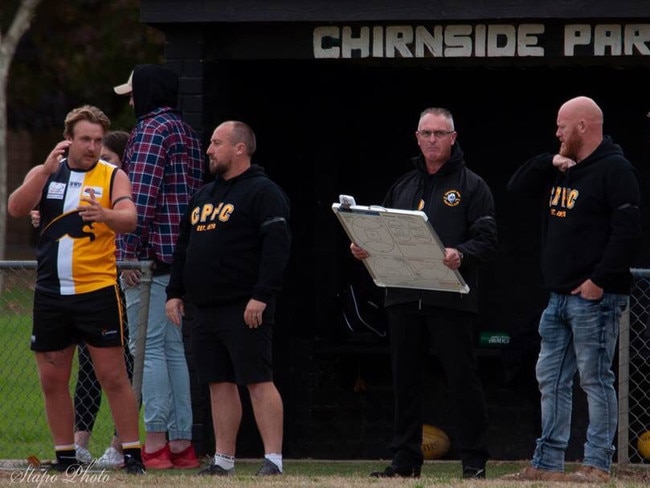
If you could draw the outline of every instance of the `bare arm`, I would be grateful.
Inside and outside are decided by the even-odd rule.
[[[23,217],[28,216],[30,212],[40,201],[42,192],[45,184],[49,176],[56,171],[66,151],[70,144],[70,141],[65,140],[58,143],[49,155],[44,163],[31,169],[26,175],[22,184],[9,196],[8,203],[8,213],[14,217]]]

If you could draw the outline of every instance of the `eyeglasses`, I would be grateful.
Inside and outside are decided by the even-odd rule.
[[[436,138],[441,138],[451,134],[455,132],[456,131],[434,130],[435,131],[427,130],[420,130],[422,131],[417,131],[418,135],[426,139],[430,138],[433,134]]]

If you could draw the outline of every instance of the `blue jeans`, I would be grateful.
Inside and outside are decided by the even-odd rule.
[[[563,472],[565,452],[570,438],[572,406],[572,389],[575,372],[579,373],[580,385],[587,395],[589,420],[584,449],[583,465],[590,466],[609,472],[615,450],[613,444],[617,428],[617,399],[614,374],[612,368],[619,328],[619,320],[628,303],[628,296],[606,293],[601,300],[592,301],[586,300],[577,295],[564,295],[552,293],[540,320],[539,331],[541,338],[541,347],[536,368],[537,379],[541,395],[541,437],[537,439],[532,465],[537,468]]]
[[[165,288],[169,281],[169,275],[153,276],[151,288],[146,337],[142,384],[142,398],[144,409],[144,423],[146,432],[168,432],[168,440],[190,440],[192,436],[192,425],[193,421],[191,400],[189,372],[185,352],[181,327],[177,327],[167,319],[165,312],[166,293]],[[129,332],[129,344],[132,354],[135,350],[142,286],[125,287]]]

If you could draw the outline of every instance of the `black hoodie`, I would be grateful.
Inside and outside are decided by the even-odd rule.
[[[425,162],[421,155],[412,159],[415,168],[398,179],[389,190],[383,202],[384,207],[408,210],[420,210],[420,201],[425,201],[422,209],[445,247],[457,248],[465,255],[459,271],[470,288],[468,295],[458,293],[397,288],[386,288],[386,306],[419,301],[422,304],[476,313],[478,309],[478,267],[495,254],[497,247],[497,229],[493,196],[488,186],[482,178],[466,167],[462,150],[457,142],[453,146],[450,158],[435,174],[428,174]]]
[[[179,83],[178,76],[175,72],[170,69],[163,66],[150,64],[135,65],[132,80],[132,93],[135,116],[139,118],[161,107],[169,107],[173,109],[177,108]]]
[[[182,298],[186,291],[190,301],[198,306],[216,306],[253,298],[263,302],[272,310],[275,296],[281,289],[285,269],[289,259],[291,240],[288,223],[290,208],[289,200],[283,190],[268,177],[261,166],[254,164],[238,177],[225,180],[219,176],[212,182],[202,187],[191,199],[187,214],[183,220],[175,251],[169,284],[167,288],[167,298]]]
[[[543,222],[541,263],[544,282],[548,290],[566,295],[589,278],[608,293],[629,294],[632,277],[629,269],[640,242],[641,233],[640,198],[639,185],[635,169],[624,156],[622,149],[606,136],[593,153],[563,173],[552,165],[553,154],[546,153],[531,158],[516,171],[509,182],[508,189],[521,195],[541,197],[549,200]]]

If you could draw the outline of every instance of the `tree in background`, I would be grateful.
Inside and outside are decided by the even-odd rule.
[[[130,129],[135,122],[132,111],[123,97],[116,96],[111,87],[125,82],[134,65],[140,63],[157,63],[163,61],[163,33],[139,22],[139,0],[66,0],[66,2],[44,2],[39,6],[31,28],[19,45],[10,75],[8,90],[8,115],[10,128],[17,129],[39,130],[53,127],[60,128],[66,113],[79,104],[90,103],[101,108],[112,120],[112,129]]]
[[[139,0],[67,0],[63,2],[32,0],[0,0],[0,33],[8,32],[0,47],[0,260],[5,256],[7,182],[7,140],[6,131],[27,131],[32,137],[45,134],[42,143],[34,147],[33,164],[41,162],[61,136],[63,119],[72,108],[87,103],[100,107],[112,120],[112,129],[130,130],[135,122],[134,114],[124,98],[116,95],[111,88],[125,81],[136,63],[163,63],[164,35],[152,27],[139,23]],[[19,21],[23,27],[12,27]]]
[[[19,42],[22,37],[29,27],[35,10],[41,0],[22,0],[17,7],[15,15],[6,30],[6,36],[4,22],[0,23],[0,259],[4,259],[5,247],[7,200],[7,147],[6,143],[7,137],[7,111],[6,100],[8,73]],[[5,21],[7,4],[4,4],[3,10],[0,14],[0,20]]]

